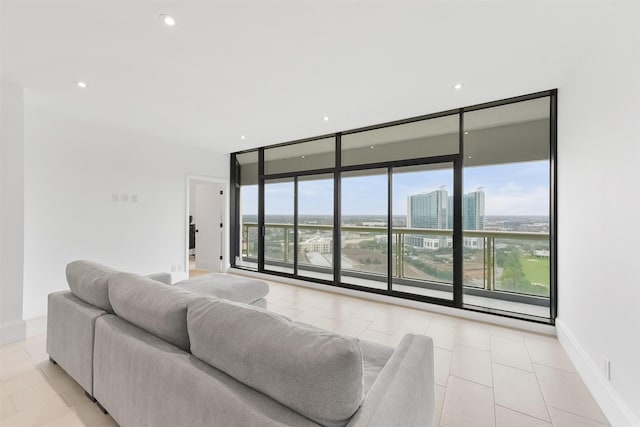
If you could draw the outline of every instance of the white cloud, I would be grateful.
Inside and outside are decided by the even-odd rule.
[[[549,192],[548,188],[542,187],[536,187],[525,191],[514,189],[501,191],[502,189],[495,193],[485,191],[485,215],[549,215]]]

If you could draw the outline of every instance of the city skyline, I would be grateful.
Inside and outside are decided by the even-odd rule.
[[[416,229],[422,228],[429,229],[453,229],[453,196],[449,196],[445,188],[441,188],[427,193],[415,194],[407,196],[407,204],[406,227]],[[463,195],[463,230],[485,230],[485,193],[480,189]],[[406,238],[409,245],[417,247],[436,249],[453,246],[452,237],[448,236],[440,236],[408,235]],[[465,237],[464,242],[465,247],[476,248],[482,247],[483,239]]]
[[[473,167],[467,167],[464,171],[464,194],[470,193],[481,187],[485,194],[485,214],[490,216],[517,215],[549,216],[549,167],[547,161],[508,164]],[[343,178],[342,193],[342,215],[387,215],[387,176],[382,169],[380,175],[370,175],[353,178],[347,177]],[[407,196],[413,194],[422,194],[443,188],[452,195],[453,179],[452,169],[438,169],[419,172],[429,179],[416,183],[416,173],[393,173],[393,215],[407,215]],[[299,215],[333,215],[333,179],[299,181]],[[265,214],[270,215],[293,215],[293,182],[286,183],[270,184],[265,186],[266,207]],[[242,213],[249,215],[257,215],[257,199],[258,189],[256,185],[243,187],[242,204]]]

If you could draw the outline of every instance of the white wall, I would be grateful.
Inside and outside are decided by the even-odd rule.
[[[195,224],[196,220],[196,189],[197,181],[195,180],[190,180],[189,183],[189,214],[193,216],[193,221]]]
[[[24,100],[22,87],[3,81],[0,88],[0,252],[0,344],[16,341],[24,338],[26,329],[22,314],[23,288],[24,208],[24,121],[23,106]]]
[[[637,4],[617,5],[619,20],[602,23],[600,41],[559,91],[558,178],[558,293],[558,335],[594,395],[614,426],[639,425],[640,411],[640,273],[638,266],[640,233],[638,223],[640,183],[640,39],[637,22],[640,10]],[[606,380],[603,372],[604,356],[611,360],[611,381]]]
[[[46,295],[50,292],[66,288],[65,267],[68,262],[78,259],[89,259],[123,270],[143,274],[161,271],[171,272],[172,266],[179,265],[184,269],[186,241],[186,180],[188,174],[228,178],[228,156],[198,149],[188,148],[146,136],[65,117],[30,107],[27,95],[25,114],[25,232],[24,319],[46,314]],[[138,202],[132,202],[131,195],[137,195]],[[128,196],[128,202],[121,201],[123,194]],[[115,194],[119,201],[112,201]]]

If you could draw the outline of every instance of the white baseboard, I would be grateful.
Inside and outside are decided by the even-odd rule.
[[[23,320],[17,320],[19,321],[8,322],[0,325],[0,345],[8,344],[14,342],[24,340],[26,336],[26,322]]]
[[[556,319],[556,324],[557,336],[562,346],[575,366],[586,385],[604,413],[614,427],[640,427],[640,422],[613,387],[611,383],[606,379],[604,373],[598,368],[596,363],[590,358],[579,342],[564,322],[560,319]]]
[[[26,338],[28,338],[37,335],[43,334],[47,332],[47,317],[48,316],[44,315],[24,320],[26,323]]]

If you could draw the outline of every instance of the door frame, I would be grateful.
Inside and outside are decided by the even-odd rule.
[[[189,221],[191,193],[191,183],[194,181],[217,184],[221,184],[224,192],[222,199],[224,204],[223,211],[223,232],[221,237],[223,249],[223,259],[222,272],[226,272],[230,269],[229,250],[228,237],[229,223],[229,204],[230,200],[229,195],[229,179],[201,175],[187,174],[185,184],[186,187],[185,192],[185,214],[183,226],[184,230],[184,242],[183,242],[185,274],[187,279],[189,278]]]

